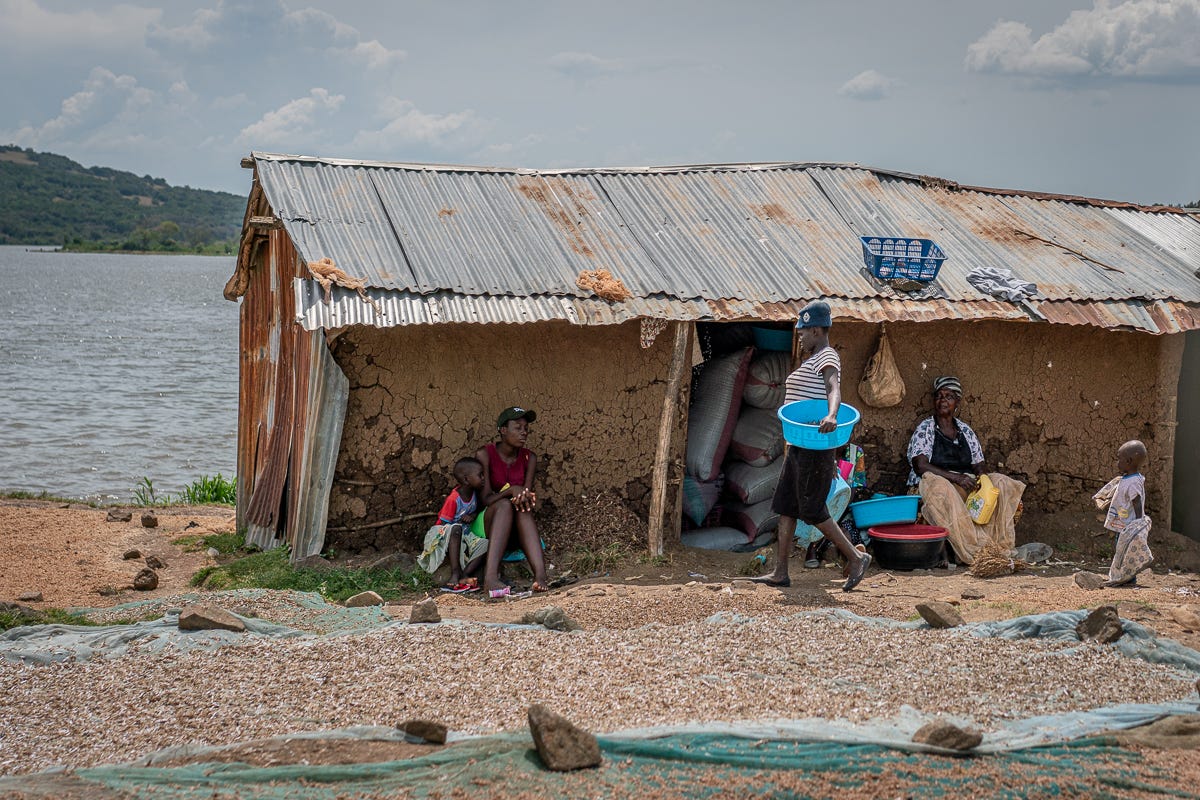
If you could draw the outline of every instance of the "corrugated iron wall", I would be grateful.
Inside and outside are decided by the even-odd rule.
[[[292,546],[293,560],[319,553],[323,547],[329,497],[345,413],[348,381],[331,357],[323,331],[306,332],[296,321],[294,293],[290,290],[295,278],[308,274],[285,231],[271,231],[250,271],[248,288],[242,299],[238,453],[238,527],[245,532],[247,543],[266,549],[286,543]]]

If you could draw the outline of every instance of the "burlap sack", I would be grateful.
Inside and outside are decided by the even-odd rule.
[[[898,405],[904,398],[906,389],[894,359],[887,334],[885,325],[881,332],[878,346],[876,351],[869,361],[858,388],[859,397],[869,406],[880,408]]]

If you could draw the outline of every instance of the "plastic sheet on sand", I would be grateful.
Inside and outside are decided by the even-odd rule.
[[[1132,795],[1188,797],[1199,796],[1167,768],[1137,751],[1121,747],[1107,732],[1136,728],[1168,716],[1197,714],[1195,697],[1182,702],[1122,705],[1000,722],[991,727],[970,757],[940,758],[947,752],[912,743],[912,733],[935,716],[906,707],[898,716],[861,722],[817,718],[715,722],[627,730],[598,736],[605,761],[598,770],[554,774],[543,769],[527,733],[473,737],[451,734],[449,745],[401,760],[368,763],[259,766],[234,761],[237,745],[173,747],[128,764],[0,777],[0,796],[59,797],[279,798],[541,796],[636,797],[726,797],[731,796],[800,797],[897,795],[1022,797],[1035,787],[1039,796],[1126,797]],[[173,618],[104,629],[66,629],[62,626],[16,629],[0,642],[0,653],[23,660],[50,661],[67,651],[54,641],[95,632],[87,647],[108,657],[131,645],[154,648],[182,640],[170,636]],[[1074,626],[1086,612],[1064,611],[954,629],[963,636],[1075,639]],[[1126,655],[1200,674],[1200,654],[1126,620],[1126,635],[1113,646]],[[360,727],[275,737],[290,742],[346,740],[401,742],[405,736],[394,728]],[[830,615],[876,626],[919,628],[925,623],[859,617],[843,610],[820,610],[796,616]],[[298,630],[246,618],[251,635],[300,637]],[[204,637],[187,634],[197,646],[218,647],[237,639],[237,635],[208,631]],[[724,612],[709,618],[715,624],[741,624],[750,618]],[[970,726],[971,719],[947,719]]]

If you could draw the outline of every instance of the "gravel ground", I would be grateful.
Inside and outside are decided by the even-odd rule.
[[[820,616],[727,623],[689,622],[565,634],[474,625],[400,626],[368,633],[303,640],[259,640],[206,653],[135,655],[108,661],[32,667],[0,662],[0,773],[30,772],[61,764],[78,766],[133,759],[156,749],[186,742],[221,744],[286,733],[361,724],[393,724],[414,716],[443,720],[454,730],[478,733],[523,729],[528,705],[543,701],[595,732],[688,721],[820,717],[863,720],[894,715],[903,707],[971,716],[985,731],[1001,719],[1096,707],[1124,701],[1159,702],[1194,696],[1194,677],[1165,667],[1129,660],[1102,646],[1085,646],[1068,655],[1064,644],[1038,640],[983,640],[948,631],[884,629]]]

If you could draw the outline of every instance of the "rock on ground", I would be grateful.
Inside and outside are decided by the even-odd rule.
[[[1107,580],[1107,578],[1094,573],[1083,571],[1074,573],[1074,581],[1079,587],[1089,591],[1099,590],[1103,587]]]
[[[1115,642],[1123,636],[1125,631],[1119,617],[1118,611],[1115,606],[1108,605],[1098,607],[1076,625],[1076,633],[1081,641],[1093,640],[1103,644]]]
[[[44,598],[42,592],[35,591],[21,593],[16,599],[20,602],[42,602]]]
[[[141,514],[141,525],[146,528],[156,528],[159,523],[157,515],[151,511],[146,511]]]
[[[1187,631],[1200,631],[1200,616],[1193,610],[1185,606],[1171,606],[1167,610],[1168,615],[1178,624]]]
[[[943,720],[934,720],[921,727],[913,736],[912,742],[925,744],[951,750],[966,751],[975,748],[982,742],[982,735],[975,731],[965,730]]]
[[[136,549],[131,549],[124,552],[123,557],[124,560],[132,560],[139,559],[143,556],[140,551]]]
[[[178,626],[180,630],[194,631],[203,630],[227,630],[235,632],[244,632],[246,628],[243,621],[228,611],[217,607],[201,605],[194,605],[183,608],[179,615]]]
[[[601,751],[595,736],[577,727],[564,717],[541,704],[535,704],[528,709],[528,722],[538,754],[547,768],[556,771],[565,771],[600,766],[602,759]]]
[[[916,610],[925,621],[933,628],[941,629],[954,627],[964,624],[964,620],[959,611],[949,604],[941,601],[929,601],[916,605]]]
[[[132,512],[127,510],[109,509],[106,516],[106,522],[129,522],[132,518]]]
[[[411,609],[409,622],[410,624],[433,623],[437,623],[441,622],[441,616],[436,601],[431,598],[427,598],[414,604]]]
[[[157,573],[153,570],[149,568],[144,568],[135,575],[132,584],[134,589],[140,591],[149,591],[157,588],[159,581]]]
[[[152,555],[146,557],[145,561],[146,567],[156,570],[162,569],[167,567],[167,563],[156,556]]]
[[[416,737],[433,744],[445,744],[449,728],[444,724],[428,720],[414,719],[399,724],[397,728],[410,736]]]
[[[374,591],[364,591],[349,597],[344,604],[346,608],[356,608],[382,605],[383,601],[382,597]]]
[[[520,624],[531,624],[542,625],[548,629],[568,632],[582,630],[582,626],[567,615],[561,607],[552,605],[543,607],[531,612],[526,613],[520,620]],[[621,590],[626,587],[616,587]]]

